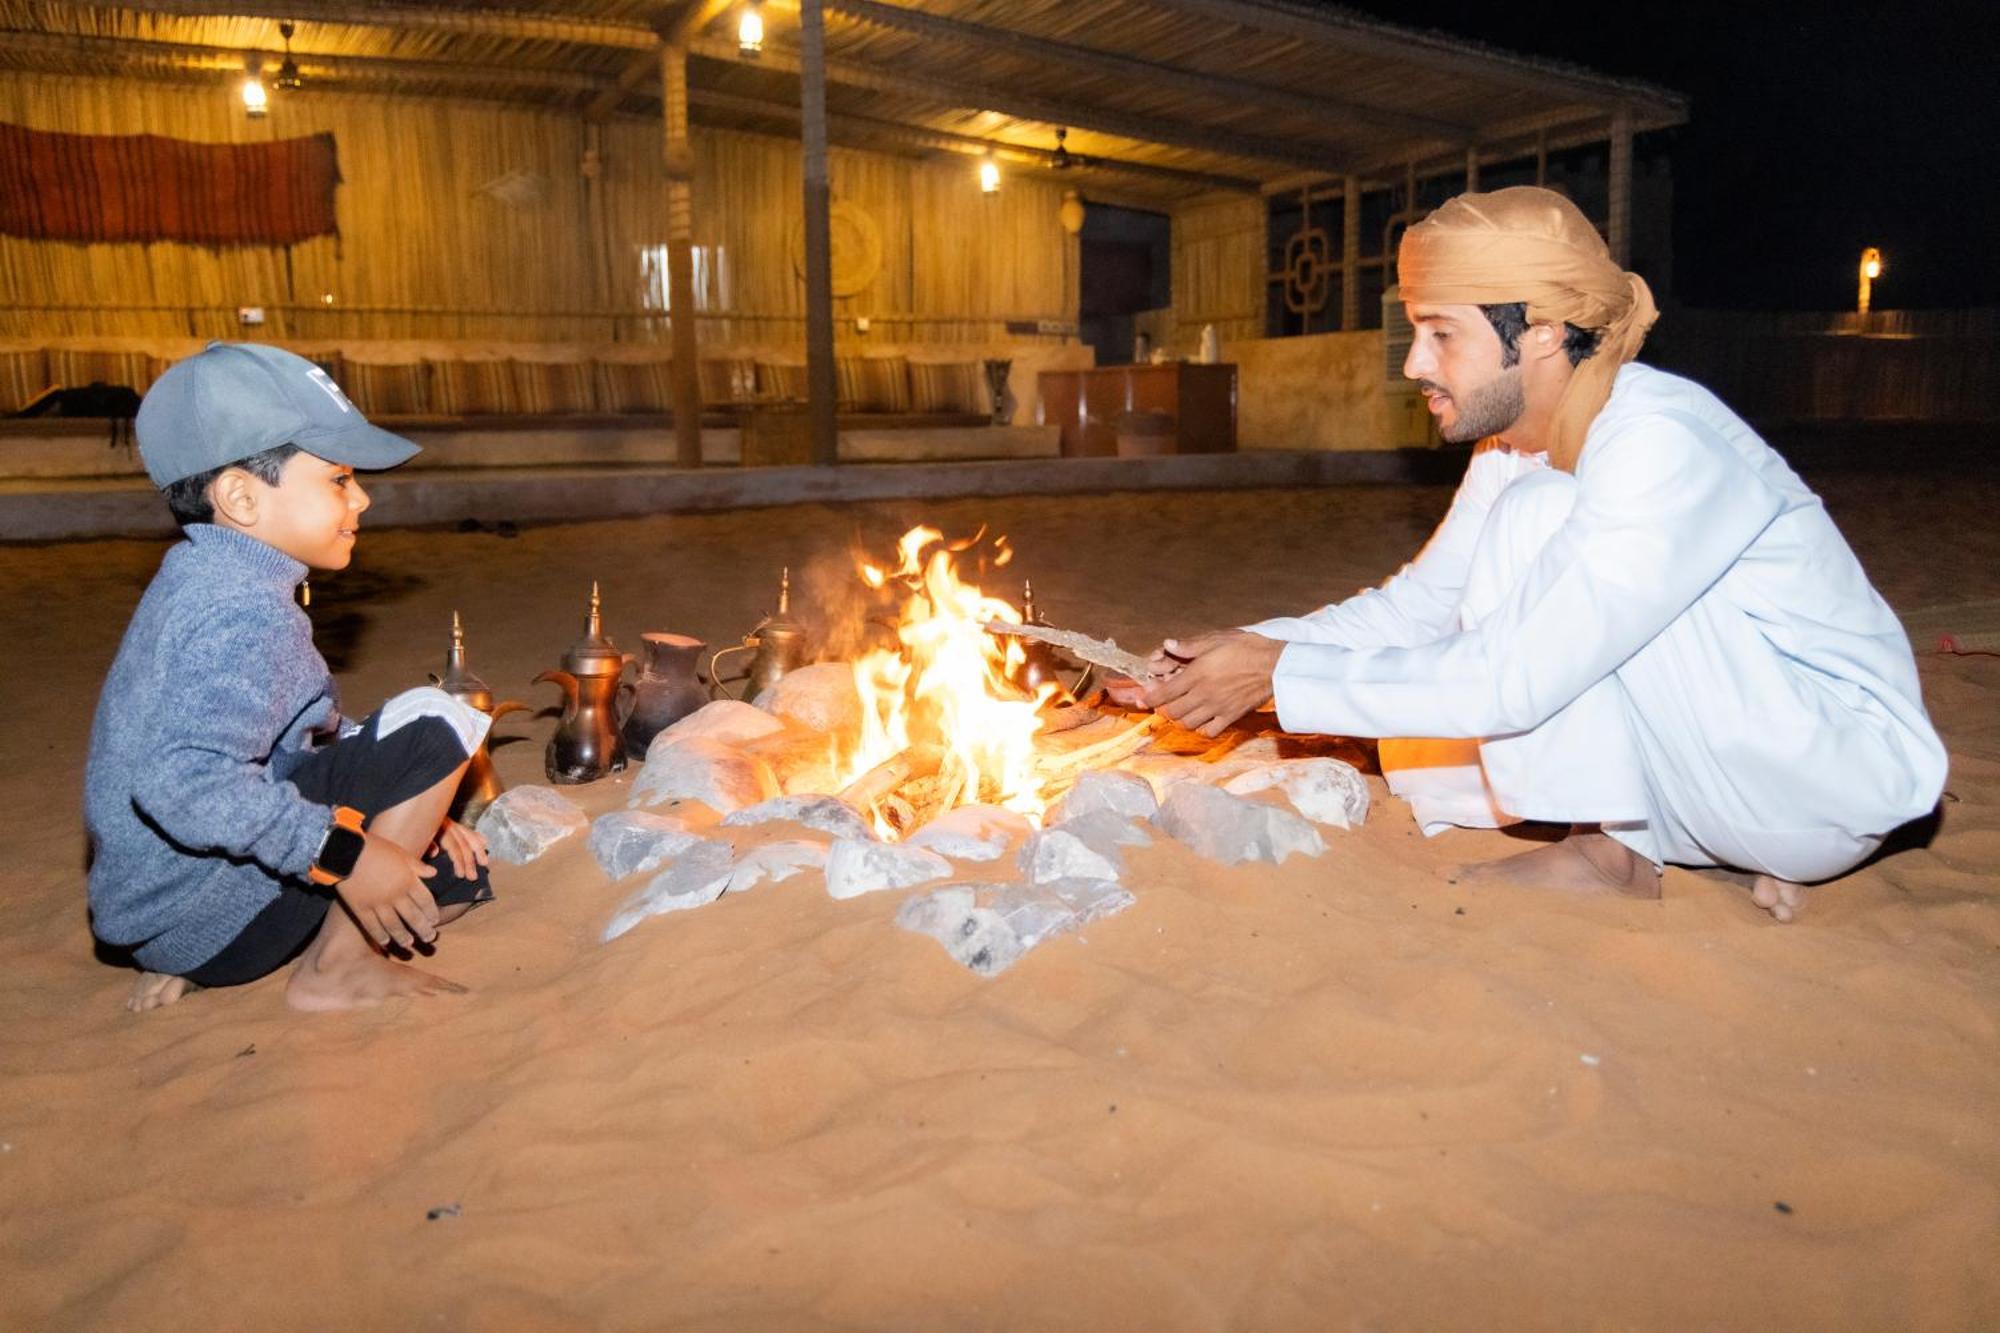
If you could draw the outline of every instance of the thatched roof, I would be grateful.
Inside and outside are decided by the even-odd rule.
[[[827,101],[835,142],[915,154],[995,151],[1014,165],[1053,171],[1058,128],[1065,128],[1074,179],[1165,200],[1219,187],[1252,190],[1343,175],[1394,177],[1409,164],[1463,162],[1469,149],[1491,158],[1604,138],[1617,114],[1637,133],[1683,122],[1685,100],[1659,88],[1293,0],[828,0]],[[754,61],[739,56],[733,34],[738,5],[717,0],[521,0],[518,8],[405,0],[153,0],[147,3],[53,3],[48,0],[0,0],[0,69],[215,81],[237,77],[254,58],[273,72],[285,53],[278,23],[297,21],[291,43],[306,89],[488,99],[565,108],[591,116],[657,113],[661,34],[688,43],[692,114],[696,123],[791,134],[798,121],[797,0],[767,0],[765,51]]]

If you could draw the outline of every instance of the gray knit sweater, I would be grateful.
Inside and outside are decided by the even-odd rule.
[[[217,525],[190,525],[185,540],[170,549],[129,624],[96,711],[85,778],[85,817],[94,847],[88,890],[95,934],[107,943],[132,947],[138,963],[153,971],[184,973],[215,957],[278,892],[278,877],[304,877],[331,821],[331,808],[304,799],[284,778],[309,751],[313,733],[336,727],[339,716],[328,667],[312,643],[310,623],[293,599],[306,567],[256,538]]]

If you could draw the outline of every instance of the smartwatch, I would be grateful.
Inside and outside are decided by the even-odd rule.
[[[327,887],[335,886],[352,874],[366,845],[363,814],[358,810],[345,806],[336,806],[333,812],[333,818],[313,858],[308,877],[315,884]]]

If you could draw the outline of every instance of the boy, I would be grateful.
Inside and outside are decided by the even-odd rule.
[[[353,470],[395,467],[418,447],[369,424],[322,369],[272,346],[215,343],[165,373],[145,397],[135,422],[141,456],[187,538],[169,550],[129,625],[97,706],[85,779],[85,815],[94,850],[88,891],[96,936],[129,952],[142,971],[127,1006],[136,1012],[175,1002],[192,987],[245,984],[297,958],[285,994],[293,1007],[318,1010],[363,1007],[390,997],[464,990],[388,956],[431,943],[439,926],[489,898],[484,841],[445,816],[462,774],[490,721],[440,690],[423,688],[394,697],[359,727],[341,725],[331,677],[293,595],[309,571],[345,568],[368,500]]]

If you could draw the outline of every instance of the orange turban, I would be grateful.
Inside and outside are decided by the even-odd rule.
[[[1547,189],[1514,187],[1491,192],[1461,194],[1406,231],[1397,257],[1401,300],[1418,304],[1526,304],[1529,322],[1561,322],[1601,333],[1597,351],[1577,367],[1555,411],[1555,435],[1548,450],[1555,466],[1573,470],[1589,426],[1608,400],[1618,367],[1633,359],[1659,314],[1645,280],[1616,266],[1596,229],[1566,197]]]

